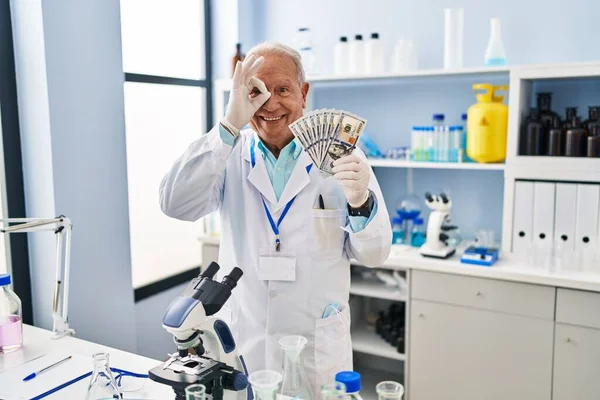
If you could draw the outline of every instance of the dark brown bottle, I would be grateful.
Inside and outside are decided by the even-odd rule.
[[[231,71],[232,77],[235,70],[236,65],[238,61],[243,61],[245,57],[245,56],[241,51],[241,43],[237,43],[236,46],[236,52],[232,58],[232,67]]]
[[[537,107],[539,111],[540,117],[540,121],[547,132],[553,126],[554,117],[559,117],[558,114],[552,111],[551,108],[552,92],[543,92],[537,94]]]
[[[591,135],[592,128],[592,124],[600,124],[600,106],[589,106],[588,111],[588,119],[584,121],[583,126],[586,130],[589,136],[590,135]]]
[[[525,134],[525,150],[524,155],[535,156],[539,156],[546,155],[546,137],[543,125],[541,123],[539,117],[539,111],[536,109],[531,109]]]
[[[580,119],[577,115],[577,107],[567,107],[566,110],[566,117],[563,123],[562,127],[565,132],[569,129],[575,126],[574,123],[577,122],[581,123]]]
[[[600,136],[589,136],[587,139],[587,157],[596,157],[596,158],[600,157]]]
[[[565,132],[562,130],[560,118],[556,116],[553,121],[552,126],[548,133],[548,149],[547,156],[565,156]]]
[[[571,157],[586,157],[587,141],[587,136],[585,130],[582,126],[581,122],[575,117],[569,124],[570,128],[566,132],[566,146],[565,155]]]

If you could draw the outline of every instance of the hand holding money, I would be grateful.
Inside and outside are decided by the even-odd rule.
[[[224,118],[221,122],[223,126],[235,136],[239,135],[239,130],[246,126],[255,113],[269,98],[271,94],[266,88],[265,83],[254,76],[264,63],[264,57],[257,58],[251,54],[243,63],[238,61],[236,65],[233,77],[233,84],[226,113]],[[256,96],[252,97],[250,95],[256,88],[259,92]]]
[[[365,161],[356,154],[351,154],[336,160],[333,164],[333,171],[335,179],[339,180],[343,188],[348,203],[352,208],[357,208],[363,205],[367,200],[369,195],[368,188],[370,177],[369,167]]]
[[[335,161],[352,153],[357,144],[366,124],[366,120],[348,112],[328,109],[323,109],[310,112],[290,125],[290,129],[294,135],[300,142],[313,161],[314,165],[327,175],[332,175]]]

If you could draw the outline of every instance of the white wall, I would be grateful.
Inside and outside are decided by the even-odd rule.
[[[46,217],[64,213],[74,222],[72,258],[70,321],[78,337],[123,349],[136,351],[135,320],[130,261],[123,95],[123,81],[120,28],[119,1],[12,0],[21,132],[23,149],[25,189],[28,215]],[[52,235],[38,233],[39,239],[31,234],[30,248],[35,324],[47,328],[51,326],[49,315],[51,309],[54,245]]]

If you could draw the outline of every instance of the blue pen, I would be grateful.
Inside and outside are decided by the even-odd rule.
[[[69,356],[51,365],[31,374],[27,376],[23,379],[24,382],[29,381],[33,379],[38,375],[51,369],[67,361],[73,357]]]

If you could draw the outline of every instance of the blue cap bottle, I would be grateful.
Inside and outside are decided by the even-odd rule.
[[[338,373],[337,373],[335,377],[335,381],[343,383],[346,387],[346,393],[351,394],[358,393],[361,389],[361,378],[359,372],[349,371],[343,371]]]

